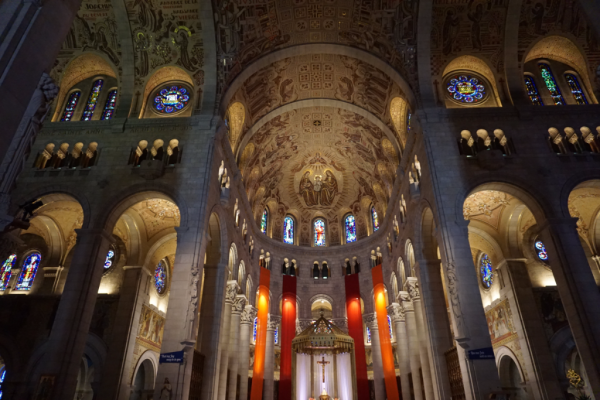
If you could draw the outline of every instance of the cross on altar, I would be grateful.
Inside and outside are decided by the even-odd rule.
[[[328,364],[331,362],[325,361],[324,357],[322,357],[322,361],[317,361],[317,364],[322,364],[322,365],[323,383],[325,383],[325,368],[326,364]]]

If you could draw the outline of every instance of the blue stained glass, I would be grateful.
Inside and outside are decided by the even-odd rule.
[[[190,97],[187,93],[187,89],[181,86],[172,86],[168,88],[164,88],[155,94],[154,101],[154,107],[158,112],[168,114],[181,110],[189,103]]]
[[[14,266],[16,262],[16,254],[12,254],[6,259],[1,268],[0,273],[0,290],[6,290],[12,274],[11,270]]]
[[[317,219],[314,223],[314,240],[315,246],[325,246],[326,244],[325,227],[325,221],[321,219]]]
[[[555,105],[564,105],[565,103],[562,95],[550,68],[549,65],[541,63],[539,66],[543,80],[554,101]]]
[[[346,243],[351,243],[356,241],[357,240],[356,231],[356,226],[355,217],[351,214],[345,218],[345,227],[346,239]]]
[[[454,99],[464,103],[475,103],[481,101],[486,94],[484,85],[480,84],[477,78],[462,75],[453,77],[447,85],[447,89],[452,95]]]
[[[410,111],[407,114],[407,131],[410,131],[411,129],[411,119],[412,115]]]
[[[82,115],[81,121],[88,121],[92,119],[98,100],[99,95],[103,86],[103,79],[98,79],[100,80],[95,81],[92,87],[92,89],[88,98],[87,103]]]
[[[41,259],[41,254],[36,252],[29,255],[23,264],[23,268],[18,280],[15,290],[30,290],[36,275]]]
[[[480,269],[481,277],[483,285],[487,288],[491,287],[493,283],[493,269],[491,260],[488,255],[484,253],[481,258],[480,263]]]
[[[104,269],[107,270],[113,265],[115,254],[115,253],[112,249],[108,251],[105,261],[104,265]]]
[[[117,90],[112,90],[108,95],[106,103],[101,118],[101,120],[110,120],[113,116],[115,111],[117,95]]]
[[[588,104],[588,102],[576,76],[572,74],[565,74],[565,78],[570,88],[572,93],[575,100],[578,105],[583,105]]]
[[[287,215],[284,219],[284,224],[283,239],[284,243],[289,244],[294,244],[294,221],[292,217],[288,216]]]
[[[253,327],[253,342],[256,342],[257,335],[257,331],[258,321],[257,317],[255,317]]]
[[[276,327],[274,334],[274,343],[277,344],[278,342],[278,327]]]
[[[525,83],[527,90],[528,95],[533,105],[537,105],[542,106],[544,105],[541,96],[540,96],[536,85],[534,79],[530,76],[526,75],[524,78]]]
[[[548,259],[548,255],[544,245],[543,242],[539,240],[535,242],[535,247],[537,254],[538,258],[543,261],[547,261]]]
[[[393,338],[393,334],[392,323],[390,316],[388,314],[387,318],[388,322],[388,326],[389,330],[390,338]]]
[[[376,213],[375,207],[372,207],[371,210],[372,220],[373,226],[373,230],[374,232],[378,230],[380,226],[379,224],[377,212]]]
[[[3,369],[0,374],[0,399],[2,399],[2,391],[1,387],[3,382],[4,382],[6,374],[6,370],[4,369]]]
[[[366,327],[367,339],[367,343],[371,343],[371,332],[368,326]]]
[[[264,234],[268,233],[267,232],[268,212],[266,208],[265,208],[262,215],[261,220],[261,224],[260,228],[262,233]]]
[[[65,107],[61,121],[71,121],[72,118],[75,110],[77,106],[81,93],[80,91],[75,91],[70,94],[66,104]]]
[[[157,291],[159,294],[163,294],[165,292],[166,288],[166,272],[165,263],[162,261],[160,261],[157,266],[154,273],[154,279],[155,287]]]

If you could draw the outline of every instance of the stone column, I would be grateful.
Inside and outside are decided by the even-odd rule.
[[[257,313],[257,309],[250,305],[247,305],[241,315],[240,320],[241,326],[240,330],[239,363],[240,386],[239,393],[239,400],[245,400],[248,398],[249,361],[250,339],[254,321]]]
[[[376,313],[364,315],[364,320],[367,326],[369,327],[371,335],[371,345],[373,364],[374,387],[376,400],[386,400],[386,395],[381,351],[378,333],[378,329]]]
[[[218,395],[217,399],[222,400],[226,399],[228,365],[230,352],[230,329],[231,325],[232,309],[239,287],[237,281],[233,280],[227,282],[225,303],[221,321],[222,325],[221,334],[219,342],[219,346],[221,349],[218,391]]]
[[[419,353],[425,396],[426,400],[434,400],[433,384],[431,375],[431,371],[429,359],[429,343],[427,331],[423,320],[421,300],[418,282],[417,278],[408,277],[405,285],[413,303],[414,312],[417,326]]]
[[[414,308],[408,292],[400,291],[398,297],[401,301],[401,304],[405,312],[408,341],[409,354],[410,358],[410,367],[412,378],[414,397],[415,400],[423,400],[423,389],[421,383],[419,368],[421,367],[420,362],[419,349],[419,345],[416,320]]]
[[[140,316],[143,304],[147,303],[149,296],[145,289],[152,274],[141,266],[125,266],[118,304],[107,357],[104,366],[102,384],[99,388],[99,398],[114,399],[129,399],[131,387],[130,379],[132,372],[133,351],[138,330]]]
[[[281,321],[281,317],[270,315],[268,324],[267,325],[266,346],[265,355],[265,370],[264,375],[263,398],[265,400],[273,400],[274,396],[274,366],[275,362],[274,355],[274,332]]]
[[[600,397],[600,306],[600,293],[596,284],[590,267],[580,241],[576,226],[577,218],[556,218],[547,220],[540,224],[540,233],[548,253],[549,259],[558,289],[578,351],[588,376],[588,381],[596,397]]]
[[[406,317],[403,307],[397,303],[392,303],[388,308],[388,312],[396,330],[396,350],[399,364],[401,387],[401,395],[402,399],[411,399],[410,390],[409,372],[410,370],[410,360],[408,342],[408,336],[406,326]]]
[[[246,301],[245,295],[241,294],[236,296],[233,304],[232,311],[230,334],[229,355],[229,367],[228,390],[228,400],[236,400],[237,389],[237,385],[239,353],[239,349],[242,347],[239,340],[241,313],[243,312]]]
[[[69,399],[74,397],[76,387],[78,370],[81,362],[96,301],[105,259],[112,239],[110,234],[104,230],[76,229],[77,240],[72,261],[47,345],[48,350],[44,358],[40,374],[56,375],[52,399]],[[34,378],[38,382],[39,377]]]

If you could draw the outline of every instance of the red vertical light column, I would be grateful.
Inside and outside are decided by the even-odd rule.
[[[363,326],[359,282],[359,274],[345,275],[345,283],[346,301],[349,335],[353,338],[355,347],[355,359],[357,382],[357,398],[361,400],[370,398],[367,371],[365,347],[364,343]]]
[[[296,277],[284,275],[283,278],[282,301],[282,316],[280,340],[281,349],[280,364],[279,400],[292,400],[292,387],[291,383],[292,373],[292,341],[295,336],[296,316],[296,292],[297,282]]]
[[[382,268],[381,264],[371,270],[374,289],[375,305],[379,335],[386,392],[388,400],[399,400],[399,395],[396,380],[393,352],[388,324],[385,291],[383,280]]]
[[[260,274],[257,306],[258,310],[257,319],[257,334],[255,346],[255,356],[251,392],[251,400],[262,400],[262,395],[264,376],[266,341],[266,336],[269,308],[269,297],[270,275],[270,271],[264,268],[260,268]]]

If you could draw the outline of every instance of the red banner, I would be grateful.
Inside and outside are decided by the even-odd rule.
[[[255,354],[251,392],[251,400],[262,400],[262,395],[264,376],[266,340],[269,306],[270,271],[264,268],[260,268],[260,276],[258,294],[258,300],[256,306],[258,308],[257,321],[257,334],[255,346]]]
[[[368,381],[366,359],[363,330],[363,325],[360,294],[359,279],[359,274],[345,275],[345,283],[346,301],[349,335],[353,338],[355,346],[355,358],[357,382],[357,398],[361,400],[370,398],[370,394]]]
[[[292,400],[292,388],[291,384],[292,372],[292,341],[295,336],[296,318],[296,286],[297,282],[296,277],[285,275],[283,277],[282,300],[282,317],[280,339],[281,350],[280,363],[279,400]]]

